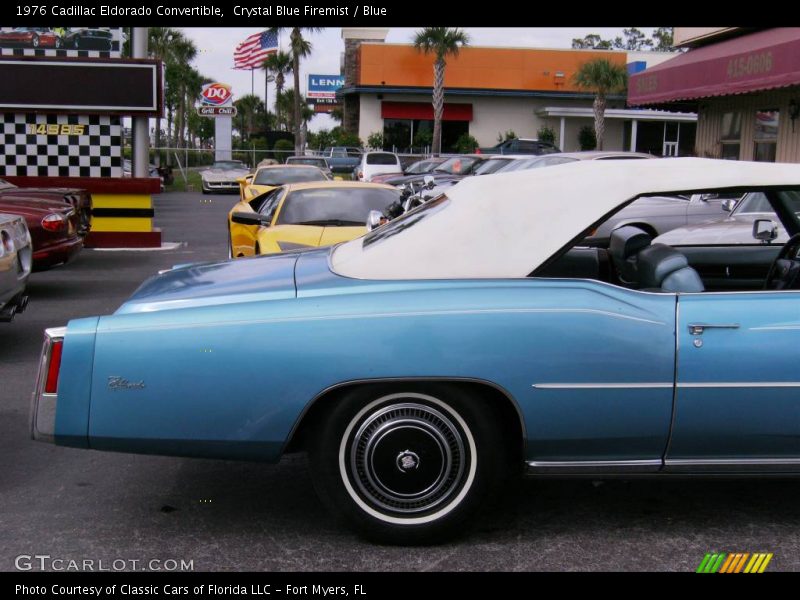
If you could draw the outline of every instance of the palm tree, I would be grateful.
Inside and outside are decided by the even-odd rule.
[[[264,111],[264,107],[259,97],[251,94],[247,94],[237,99],[234,103],[238,110],[243,116],[243,121],[246,125],[246,131],[241,132],[242,134],[247,133],[241,137],[249,139],[252,135],[255,129],[255,124],[256,118],[262,115]]]
[[[279,51],[269,56],[264,62],[263,65],[264,70],[273,73],[275,77],[276,95],[276,120],[280,126],[281,121],[281,113],[278,105],[277,98],[280,97],[285,85],[285,76],[292,72],[293,59],[291,55],[282,51]]]
[[[183,34],[175,29],[160,27],[152,27],[148,29],[148,54],[150,57],[163,62],[167,65],[175,64],[175,57],[174,52],[176,47],[176,43],[183,38]],[[160,148],[161,144],[161,117],[157,117],[155,136],[155,144],[156,148]],[[156,156],[156,164],[160,166],[160,150]]]
[[[413,43],[416,49],[426,55],[430,53],[435,54],[434,69],[434,80],[432,101],[434,114],[434,124],[432,144],[432,149],[435,154],[441,153],[441,134],[444,99],[444,80],[446,65],[446,58],[451,55],[457,56],[461,47],[469,44],[469,37],[467,33],[457,28],[437,27],[428,27],[416,33]]]
[[[174,63],[170,66],[176,73],[175,82],[177,89],[175,94],[176,102],[175,130],[176,136],[176,147],[179,147],[186,122],[187,99],[187,91],[194,87],[199,74],[188,64],[197,56],[197,48],[191,40],[182,36],[173,43]]]
[[[615,64],[606,59],[598,58],[582,64],[578,69],[573,78],[575,85],[583,89],[593,91],[595,95],[593,105],[595,124],[595,131],[598,151],[603,149],[604,117],[607,94],[622,93],[627,89],[627,71],[625,66]]]
[[[290,33],[290,47],[292,59],[292,68],[295,90],[300,90],[300,59],[310,55],[312,46],[307,40],[303,38],[303,33],[314,33],[320,31],[322,28],[314,27],[292,27]],[[294,97],[294,119],[295,151],[298,155],[302,153],[301,142],[301,129],[302,125],[301,102],[300,104],[301,97],[299,93]],[[272,28],[269,30],[278,33],[284,28]]]

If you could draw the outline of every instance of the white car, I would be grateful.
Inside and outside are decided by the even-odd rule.
[[[402,175],[403,172],[399,158],[396,154],[388,152],[365,152],[362,156],[361,161],[355,172],[357,180],[369,182],[373,176],[385,174],[395,174]]]
[[[200,172],[202,183],[202,190],[203,194],[217,193],[238,193],[240,186],[238,179],[246,176],[250,173],[250,169],[242,162],[237,160],[220,160],[214,162],[211,167]]]

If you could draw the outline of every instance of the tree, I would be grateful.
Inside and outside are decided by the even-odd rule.
[[[382,132],[373,132],[368,136],[367,141],[367,146],[372,149],[383,149],[384,137]]]
[[[243,140],[251,138],[256,129],[256,121],[259,116],[263,115],[264,111],[263,101],[257,96],[252,94],[248,94],[241,97],[234,102],[238,112],[243,115],[242,121],[245,125],[245,131],[241,131]]]
[[[183,35],[180,31],[171,28],[157,27],[152,27],[148,29],[148,54],[150,57],[165,63],[167,69],[175,65],[176,59],[176,51],[180,50],[179,43],[185,39]],[[156,118],[155,139],[155,144],[156,148],[160,148],[161,144],[161,117]],[[156,154],[156,164],[160,165],[160,152]],[[125,41],[130,46],[129,40]]]
[[[582,38],[574,38],[572,41],[572,49],[613,49],[613,43],[608,40],[603,40],[598,34],[590,34]]]
[[[572,79],[577,87],[594,92],[595,96],[593,104],[595,123],[595,130],[598,151],[603,149],[604,117],[607,95],[626,91],[627,84],[627,71],[625,66],[615,64],[605,58],[592,60],[582,64]]]
[[[674,43],[674,28],[668,27],[660,27],[654,31],[652,35],[653,43],[652,49],[655,51],[672,52],[676,50]]]
[[[446,58],[451,55],[457,56],[461,47],[469,43],[469,35],[459,28],[436,27],[428,27],[416,32],[413,43],[415,48],[426,55],[435,54],[434,66],[434,81],[432,99],[434,118],[432,149],[433,154],[441,154],[441,134],[444,99],[444,80],[446,65]]]
[[[623,29],[624,40],[619,37],[615,38],[614,47],[618,49],[623,49],[629,51],[640,51],[649,49],[653,45],[653,41],[645,36],[646,35],[638,29],[634,27],[635,28]]]
[[[294,89],[299,91],[300,87],[300,60],[310,55],[312,47],[310,42],[303,38],[303,33],[312,33],[320,31],[321,28],[315,27],[293,27],[290,31],[290,47],[292,59],[292,70],[294,82]],[[301,141],[301,133],[303,118],[301,107],[301,97],[299,93],[294,99],[293,124],[294,124],[295,146],[295,151],[298,155],[302,154]],[[278,33],[284,28],[276,27],[269,30]]]
[[[265,71],[273,73],[275,77],[276,95],[276,116],[277,126],[280,127],[281,123],[281,113],[278,106],[277,99],[281,94],[285,86],[285,77],[292,72],[292,68],[293,60],[291,55],[283,51],[279,51],[269,56],[264,62],[263,67]]]

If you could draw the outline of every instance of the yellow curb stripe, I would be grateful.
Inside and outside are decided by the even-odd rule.
[[[726,573],[730,572],[729,569],[732,565],[734,563],[734,559],[739,556],[736,554],[729,554],[726,560],[718,573]]]
[[[742,553],[744,554],[740,554],[740,558],[734,572],[736,573],[740,573],[744,566],[746,561],[750,555],[748,554],[750,553]]]
[[[769,563],[773,557],[773,553],[768,553],[765,558],[759,569],[758,573],[763,573]]]
[[[749,572],[752,573],[757,573],[760,566],[764,559],[766,555],[762,553],[757,553],[759,554],[755,555],[757,557]]]
[[[758,554],[753,554],[752,557],[748,563],[744,570],[744,573],[750,573],[754,565],[758,560],[760,555]]]

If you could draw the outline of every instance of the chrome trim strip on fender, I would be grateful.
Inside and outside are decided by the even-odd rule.
[[[735,459],[667,459],[664,464],[667,469],[672,468],[682,470],[727,470],[732,471],[745,469],[774,468],[785,468],[800,469],[800,458],[760,458],[756,459],[740,458]]]
[[[529,473],[540,473],[561,471],[578,472],[617,471],[651,471],[660,469],[663,462],[659,459],[649,459],[647,460],[594,461],[527,461],[526,464]]]
[[[673,383],[665,383],[647,382],[645,383],[542,383],[532,384],[532,388],[541,389],[654,389],[673,388]],[[696,383],[678,383],[676,387],[681,389],[704,388],[800,388],[800,382],[698,382]]]
[[[796,388],[800,387],[800,382],[698,382],[696,383],[678,383],[677,388]]]
[[[532,384],[532,387],[538,389],[652,389],[673,388],[673,382],[644,382],[642,383],[540,383]]]

